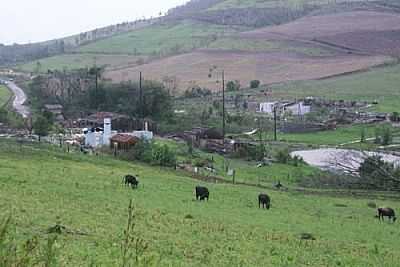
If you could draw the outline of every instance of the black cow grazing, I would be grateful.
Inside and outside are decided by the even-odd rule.
[[[195,190],[196,196],[196,200],[198,200],[202,201],[206,199],[207,199],[208,202],[209,198],[209,192],[208,188],[200,186],[196,186]]]
[[[259,203],[259,207],[260,209],[262,204],[262,208],[265,208],[270,209],[270,197],[266,194],[261,194],[258,197]]]
[[[139,183],[139,182],[135,176],[130,175],[126,175],[123,179],[123,184],[124,182],[125,186],[131,186],[133,188],[137,188]]]
[[[383,222],[384,218],[385,217],[389,217],[389,222],[392,219],[393,222],[395,222],[397,218],[396,218],[394,210],[391,208],[378,208],[378,217],[380,221],[382,219]]]

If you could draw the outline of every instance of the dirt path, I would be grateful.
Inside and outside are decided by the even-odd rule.
[[[16,111],[18,113],[24,118],[26,118],[30,116],[30,112],[29,107],[28,107],[23,104],[27,101],[27,97],[24,91],[14,83],[13,82],[9,82],[5,85],[14,93],[13,107]]]

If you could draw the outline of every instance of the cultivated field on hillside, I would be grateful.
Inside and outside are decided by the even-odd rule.
[[[373,194],[369,198],[332,197],[286,192],[269,191],[272,201],[272,207],[270,211],[258,209],[257,196],[261,189],[250,187],[203,183],[189,179],[185,175],[166,170],[143,165],[126,163],[107,158],[72,155],[56,152],[56,148],[22,146],[1,142],[0,157],[0,209],[2,219],[11,214],[17,230],[10,232],[20,244],[35,235],[43,245],[48,237],[47,229],[57,224],[66,226],[68,231],[58,235],[54,253],[58,266],[96,265],[109,266],[122,265],[123,232],[127,224],[127,206],[131,198],[135,206],[134,237],[143,240],[145,246],[139,246],[138,262],[145,265],[151,262],[156,266],[314,266],[396,266],[400,260],[397,225],[386,222],[380,222],[374,217],[375,209],[369,208],[367,204],[376,201],[378,205],[387,205],[399,210],[400,202],[394,200],[374,199]],[[210,201],[202,203],[194,201],[192,193],[194,186],[200,183],[210,188]],[[121,177],[128,173],[139,174],[141,183],[137,191],[121,186]],[[300,236],[306,233],[311,234],[316,240],[302,240]],[[135,246],[130,251],[135,255]]]
[[[264,1],[256,0],[225,0],[209,9],[212,10],[219,10],[235,8],[274,8],[279,7],[296,8],[301,9],[303,5],[307,4],[314,5],[324,5],[328,4],[353,3],[358,3],[367,2],[364,0],[335,0],[334,2],[331,0],[268,0]]]
[[[393,55],[399,52],[400,36],[400,14],[368,11],[354,11],[328,15],[314,16],[308,16],[287,24],[259,29],[253,31],[245,32],[240,34],[243,38],[269,40],[293,40],[314,42],[315,45],[330,46],[339,50],[349,50],[355,52],[359,51],[369,53]]]
[[[221,86],[215,82],[221,79],[221,70],[225,70],[227,80],[239,80],[243,86],[247,87],[250,81],[254,79],[258,79],[267,84],[298,80],[304,80],[315,79],[355,71],[384,63],[389,58],[378,56],[359,56],[355,55],[328,57],[309,57],[291,53],[256,53],[229,51],[200,51],[167,58],[147,64],[138,67],[129,68],[119,71],[111,71],[106,73],[104,77],[111,78],[114,82],[119,82],[125,80],[133,80],[137,78],[139,71],[144,72],[146,78],[160,80],[166,76],[172,76],[177,77],[179,84],[179,88],[183,90],[194,84],[214,90],[219,90]],[[213,74],[209,79],[210,70],[216,65],[217,69]]]
[[[280,52],[295,53],[306,56],[317,57],[339,55],[344,53],[339,53],[333,49],[331,49],[315,44],[295,41],[283,40],[268,40],[245,38],[240,38],[236,37],[231,37],[221,38],[212,43],[207,46],[208,49],[213,50],[221,51],[264,52]]]

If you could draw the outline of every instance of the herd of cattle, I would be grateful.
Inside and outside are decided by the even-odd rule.
[[[377,217],[381,220],[383,221],[385,216],[386,217],[387,217],[394,222],[396,221],[395,211],[391,208],[386,207],[384,208],[379,208],[377,209],[378,213]],[[196,186],[195,188],[195,192],[196,200],[203,201],[203,200],[207,200],[208,202],[210,194],[208,188],[203,186]],[[127,175],[123,177],[123,182],[125,186],[130,186],[134,189],[137,189],[139,184],[139,180],[135,176],[131,175]],[[271,200],[269,196],[267,194],[261,193],[258,197],[259,208],[263,208],[270,209],[271,205]]]

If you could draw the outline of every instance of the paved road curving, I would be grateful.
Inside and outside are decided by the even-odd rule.
[[[30,112],[29,107],[25,106],[24,103],[25,103],[27,99],[26,95],[22,89],[18,87],[15,83],[11,82],[8,82],[7,87],[12,91],[14,95],[13,108],[24,118],[26,118],[30,116]]]

